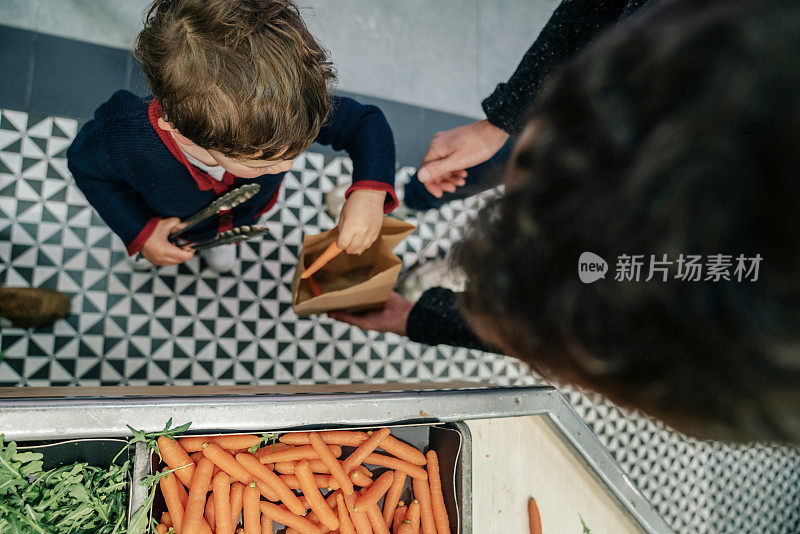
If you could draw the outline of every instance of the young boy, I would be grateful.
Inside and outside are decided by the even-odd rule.
[[[390,127],[379,109],[328,94],[328,86],[335,74],[322,49],[310,34],[291,0],[157,0],[151,7],[135,46],[154,97],[148,102],[126,91],[118,91],[96,111],[95,118],[82,128],[67,153],[69,168],[79,188],[113,231],[123,239],[129,255],[139,253],[155,265],[173,265],[190,259],[195,252],[171,244],[167,236],[186,218],[208,206],[217,196],[247,183],[260,184],[260,191],[247,201],[190,230],[192,239],[205,239],[230,228],[252,224],[275,204],[283,177],[294,159],[314,141],[347,151],[353,162],[353,180],[339,222],[339,244],[347,253],[358,254],[370,246],[378,237],[383,215],[398,205],[394,191],[395,151]],[[230,270],[236,255],[232,245],[208,250],[204,257],[216,271]]]

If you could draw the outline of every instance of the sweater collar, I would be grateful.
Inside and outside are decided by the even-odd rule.
[[[170,152],[188,171],[197,184],[198,188],[202,191],[213,190],[215,194],[220,194],[230,189],[237,177],[226,171],[222,181],[218,181],[206,173],[202,171],[190,163],[183,152],[178,146],[172,135],[158,126],[158,119],[163,117],[163,112],[159,102],[154,98],[150,103],[148,107],[148,114],[149,122],[161,140]]]

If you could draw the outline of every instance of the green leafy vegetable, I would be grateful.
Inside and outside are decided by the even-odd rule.
[[[78,463],[44,471],[41,453],[19,452],[14,441],[4,445],[4,438],[0,434],[0,533],[76,534],[81,533],[112,534],[126,533],[127,499],[126,493],[129,462],[104,468]]]
[[[252,446],[247,450],[253,455],[261,446],[266,444],[271,441],[273,450],[271,451],[275,454],[275,446],[277,439],[277,434],[269,433],[263,433],[258,444]]]

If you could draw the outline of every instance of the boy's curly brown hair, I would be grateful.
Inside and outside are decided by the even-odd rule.
[[[335,73],[323,50],[307,29],[295,4],[288,0],[156,0],[148,11],[144,25],[135,42],[135,55],[141,61],[153,95],[159,100],[166,119],[185,136],[201,147],[218,151],[228,157],[260,159],[291,159],[307,149],[318,133],[329,111],[328,85],[335,79]]]

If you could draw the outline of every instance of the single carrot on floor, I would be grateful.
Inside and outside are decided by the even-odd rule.
[[[324,442],[322,437],[317,433],[309,433],[309,442],[319,456],[320,460],[327,466],[331,473],[331,477],[337,481],[345,495],[352,494],[354,490],[352,482],[340,463],[333,455],[328,448],[328,445]]]
[[[356,534],[355,528],[351,519],[342,495],[341,493],[337,493],[336,498],[336,504],[339,522],[339,528],[340,534]]]
[[[378,503],[378,502],[390,488],[394,479],[394,473],[391,471],[386,471],[379,477],[374,482],[368,489],[364,491],[356,499],[354,503],[354,509],[357,511],[364,511],[369,505]]]
[[[206,495],[210,487],[211,477],[214,465],[208,458],[203,458],[199,462],[195,471],[189,491],[188,499],[185,511],[183,527],[180,534],[196,534],[202,532],[203,513],[205,507]]]
[[[305,515],[306,509],[297,497],[279,477],[265,466],[253,455],[246,453],[240,453],[236,455],[236,462],[271,488],[292,513],[299,515]]]
[[[178,486],[181,485],[174,473],[170,473],[159,480],[159,484],[162,495],[165,500],[169,516],[176,531],[180,532],[182,530],[184,514],[184,507],[181,501]]]
[[[240,482],[234,482],[231,486],[229,494],[230,496],[230,511],[231,523],[234,528],[239,524],[239,520],[243,507],[243,494],[245,485]]]
[[[383,516],[387,526],[392,524],[394,514],[397,506],[407,478],[406,474],[400,471],[394,472],[394,478],[391,485],[388,490],[384,501]]]
[[[429,450],[426,456],[429,482],[429,486],[431,493],[431,499],[432,509],[436,526],[437,534],[450,534],[450,524],[444,501],[442,489],[438,457],[435,451]]]
[[[427,479],[415,478],[412,481],[413,492],[420,505],[421,529],[422,534],[437,534],[436,525],[433,515],[433,511],[431,503],[431,494]]]
[[[529,524],[530,530],[530,534],[542,534],[542,530],[541,519],[537,503],[533,497],[530,497],[528,502]]]
[[[376,465],[403,472],[412,477],[427,480],[428,476],[426,470],[421,467],[393,457],[375,453],[371,453],[363,461],[367,464]]]
[[[301,275],[301,279],[307,279],[318,271],[330,261],[341,253],[343,249],[339,247],[337,243],[334,240],[323,252],[307,269],[305,269]]]
[[[243,525],[245,534],[261,534],[261,524],[260,493],[255,482],[252,482],[244,488],[243,501]]]
[[[191,481],[195,468],[195,463],[178,443],[170,438],[165,436],[161,436],[157,440],[158,449],[161,457],[169,469],[174,471],[177,477],[184,485],[188,487]]]
[[[220,472],[212,478],[212,496],[209,501],[213,498],[214,506],[214,515],[215,519],[214,523],[208,523],[215,525],[215,534],[234,534],[234,525],[232,521],[231,502],[231,483],[230,478],[225,472]]]
[[[412,446],[397,439],[392,436],[389,436],[381,442],[380,448],[392,455],[400,459],[415,465],[426,465],[426,457],[421,451]]]
[[[311,508],[317,516],[322,524],[332,530],[337,529],[339,525],[337,516],[336,515],[322,496],[317,487],[307,461],[303,460],[298,463],[295,469],[295,473],[300,484],[301,489]]]
[[[295,529],[302,534],[318,534],[320,529],[304,517],[295,514],[274,504],[261,501],[260,506],[262,514],[267,515],[271,520]]]
[[[420,534],[421,508],[418,500],[414,499],[411,503],[408,508],[407,518],[411,522],[413,534]]]

